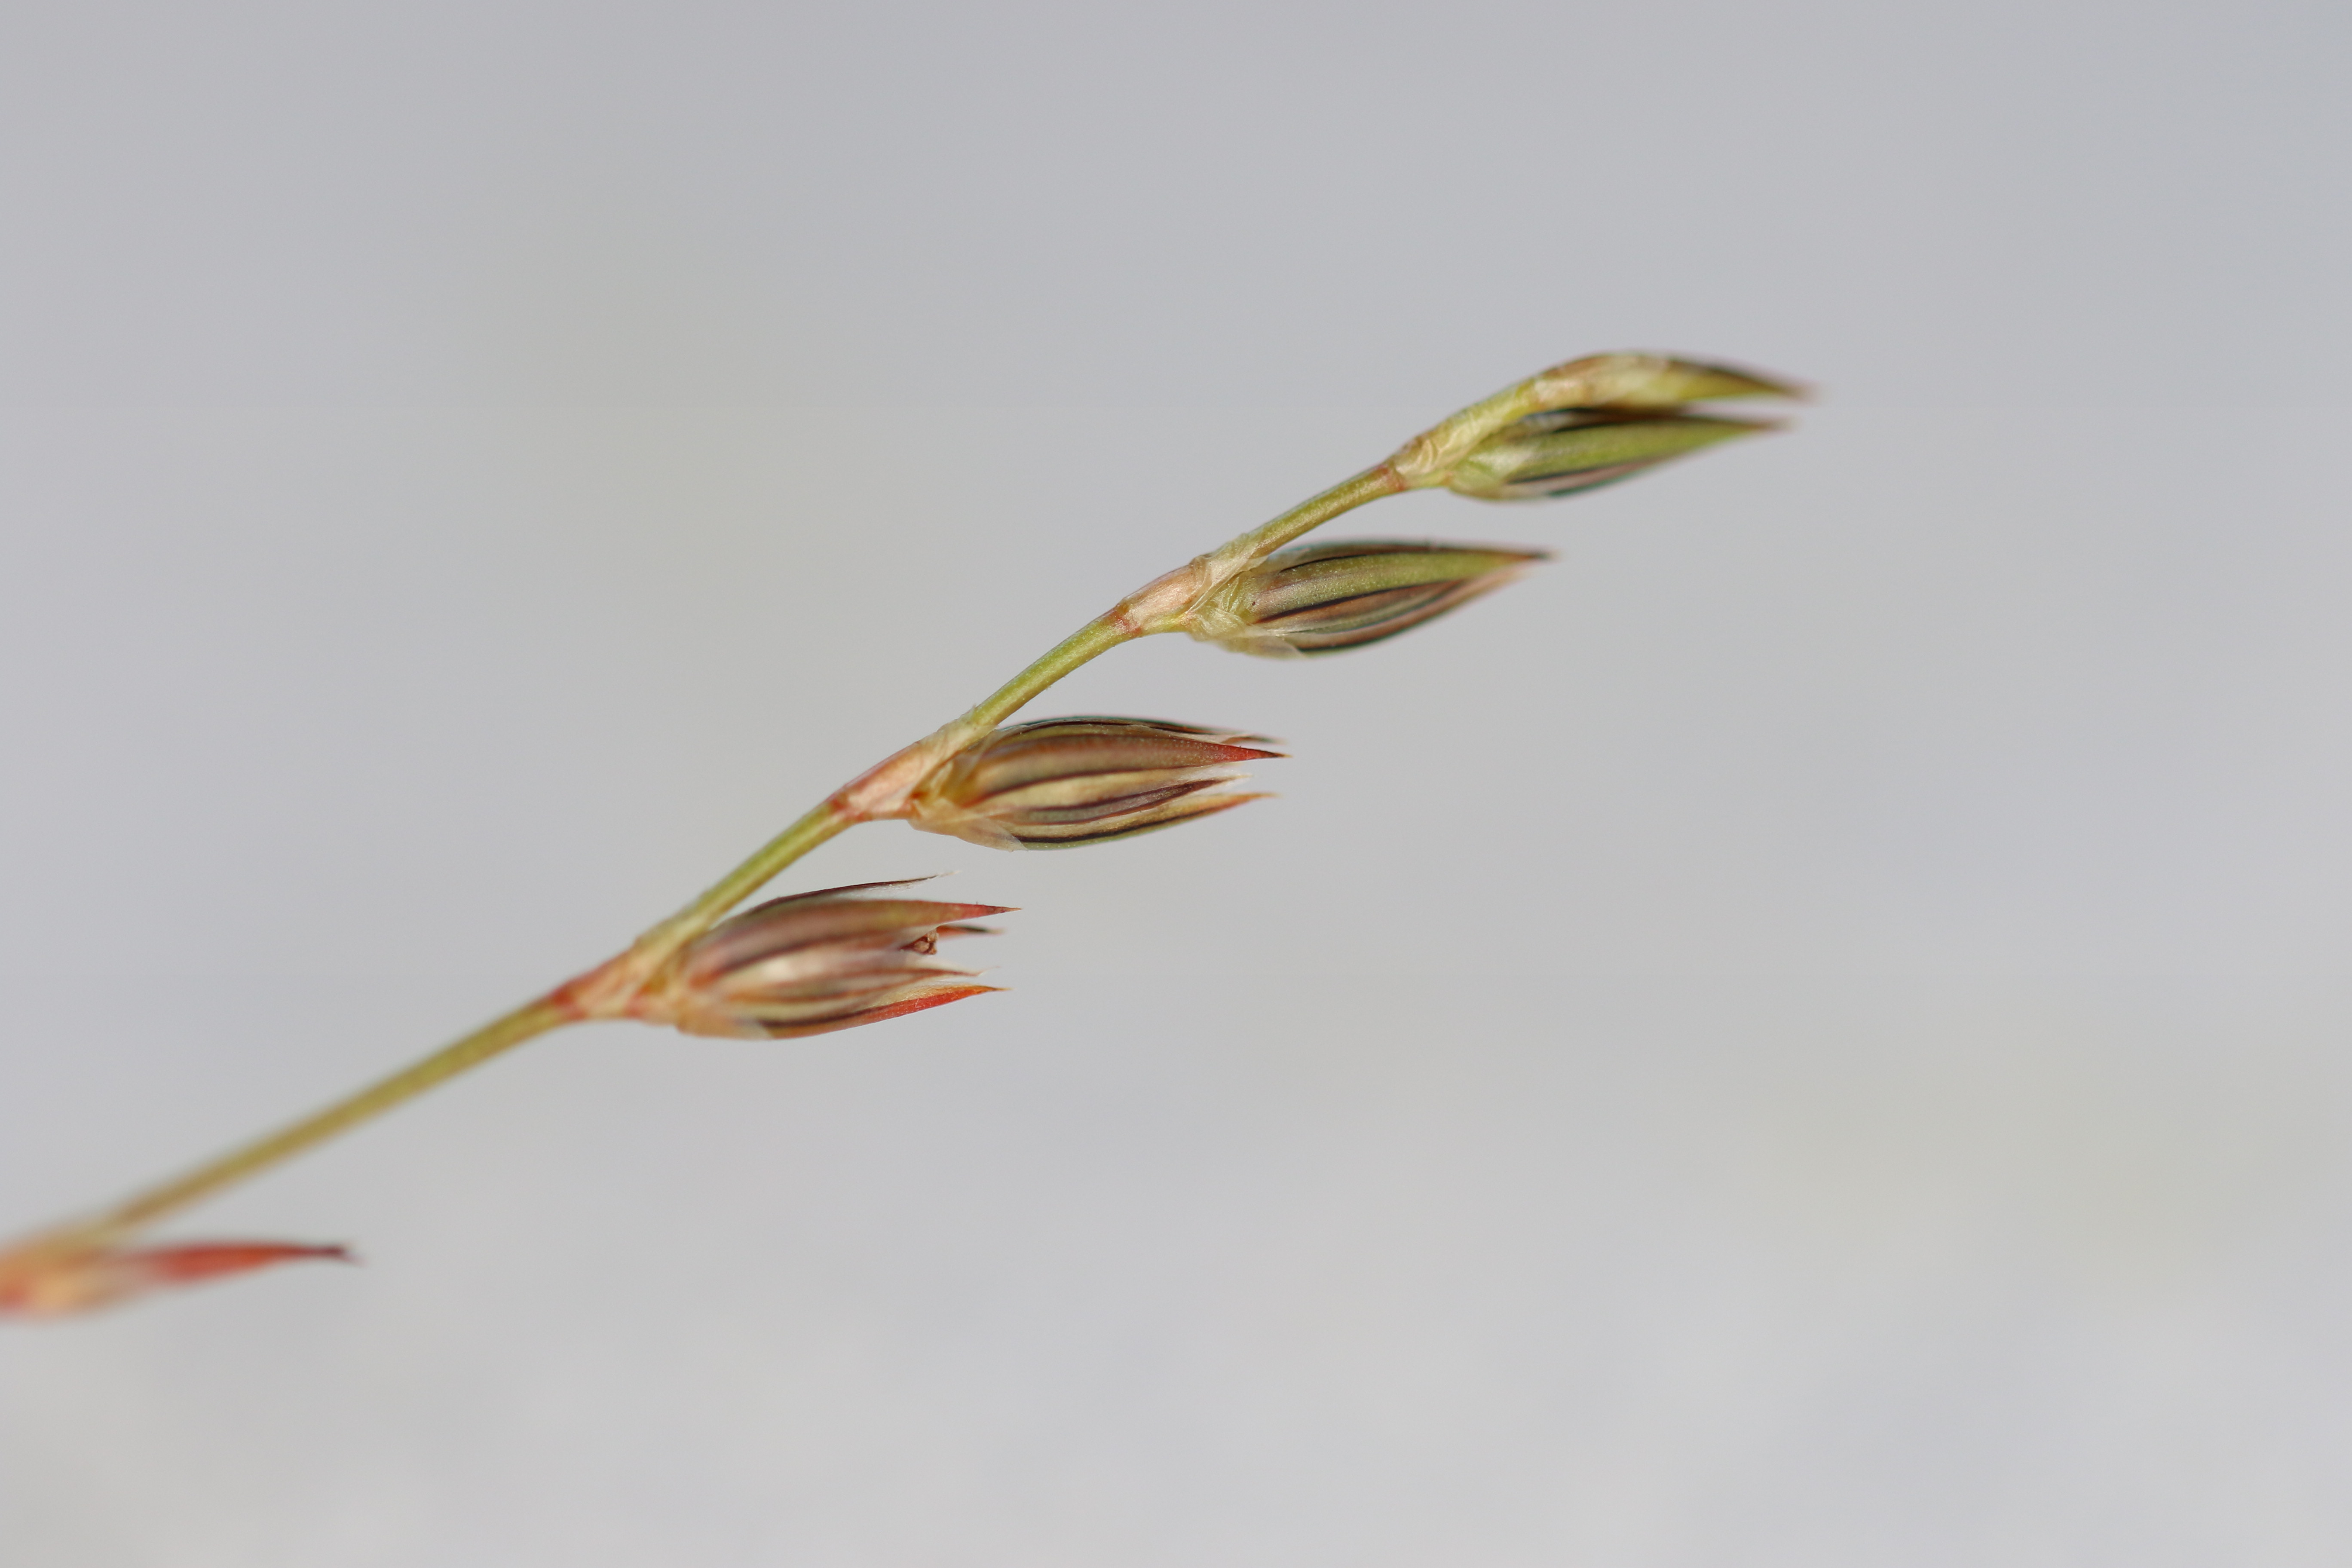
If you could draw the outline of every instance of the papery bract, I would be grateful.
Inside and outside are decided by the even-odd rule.
[[[1807,395],[1802,385],[1737,367],[1643,353],[1612,353],[1584,357],[1555,366],[1534,377],[1530,387],[1536,408],[1562,409],[1665,410],[1701,401],[1755,396],[1801,398]]]
[[[1001,728],[941,767],[911,796],[906,815],[912,826],[998,849],[1049,848],[1108,842],[1211,815],[1263,796],[1221,791],[1220,786],[1243,777],[1232,764],[1282,755],[1250,744],[1265,738],[1165,721],[1107,716],[1085,716],[1027,722]]]
[[[736,1037],[789,1037],[814,1035],[887,1019],[1001,988],[965,983],[977,972],[956,968],[935,957],[940,938],[982,933],[961,921],[1010,910],[1006,907],[864,895],[912,885],[898,880],[831,889],[771,900],[728,919],[688,945],[636,996],[629,1016],[699,1035]]]
[[[1323,654],[1377,642],[1418,626],[1515,579],[1531,565],[1549,557],[1541,552],[1423,542],[1359,541],[1295,546],[1276,552],[1210,594],[1196,608],[1186,628],[1194,637],[1243,652],[1275,657]]]
[[[1523,500],[1556,497],[1622,479],[1671,459],[1729,439],[1779,428],[1774,423],[1686,414],[1628,415],[1581,409],[1538,414],[1517,421],[1475,448],[1454,468],[1446,484],[1458,494],[1483,500]]]

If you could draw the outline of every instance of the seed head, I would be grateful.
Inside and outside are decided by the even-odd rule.
[[[1475,449],[1452,472],[1447,486],[1461,495],[1493,500],[1540,499],[1567,494],[1622,479],[1668,460],[1719,442],[1779,427],[1774,423],[1687,414],[1644,415],[1588,410],[1562,410],[1529,416],[1505,428]]]
[[[1233,764],[1282,755],[1247,744],[1265,738],[1189,725],[1125,717],[1085,716],[1028,722],[1002,728],[940,769],[911,795],[906,816],[912,826],[998,849],[1052,848],[1108,842],[1219,812],[1262,795],[1219,791],[1218,786],[1247,776],[1232,771]]]
[[[345,1248],[336,1246],[240,1241],[182,1243],[149,1247],[67,1247],[36,1243],[0,1256],[0,1316],[51,1317],[94,1310],[142,1294],[301,1259],[352,1260]]]
[[[1186,627],[1192,637],[1238,651],[1273,657],[1321,654],[1373,643],[1405,631],[1513,580],[1547,553],[1496,547],[1394,541],[1357,541],[1296,546],[1275,552],[1213,592],[1194,611]]]
[[[895,1017],[1001,988],[963,983],[977,973],[950,966],[935,957],[940,939],[986,932],[961,921],[1009,910],[1003,907],[860,895],[912,885],[902,880],[837,888],[772,900],[730,918],[687,946],[636,997],[629,1016],[697,1035],[751,1038],[811,1036]]]

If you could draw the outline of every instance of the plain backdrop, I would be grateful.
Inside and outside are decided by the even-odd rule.
[[[1008,994],[818,1041],[748,1045],[607,1026],[552,1038],[184,1220],[173,1233],[351,1240],[364,1268],[290,1270],[0,1338],[0,1559],[15,1568],[866,1568],[2341,1564],[2352,1552],[2352,504],[2348,11],[2322,0],[1360,5],[13,4],[0,33],[0,1233],[114,1195],[364,1081],[612,951],[850,773],[948,717],[1122,591],[1359,468],[1444,413],[1559,358],[1632,346],[1743,360],[1822,385],[1798,426],[1580,500],[1513,509],[1423,494],[1352,517],[1341,530],[1544,545],[1561,559],[1507,595],[1361,654],[1280,666],[1164,637],[1099,660],[1040,707],[1228,724],[1284,737],[1272,800],[1179,832],[1068,855],[1002,856],[886,825],[822,849],[783,888],[951,870],[954,897],[1024,906],[984,954]]]

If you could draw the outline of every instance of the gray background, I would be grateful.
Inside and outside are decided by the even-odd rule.
[[[1181,832],[1069,856],[1001,856],[885,826],[827,847],[785,887],[954,869],[957,896],[1025,906],[986,954],[1013,993],[827,1040],[756,1047],[607,1026],[555,1038],[186,1220],[179,1234],[351,1238],[367,1257],[0,1337],[0,1560],[31,1568],[686,1564],[2338,1564],[2352,1553],[2352,796],[2346,10],[2335,4],[1233,6],[48,4],[0,19],[0,1231],[100,1199],[356,1084],[610,951],[853,771],[943,719],[1124,589],[1355,468],[1453,407],[1576,353],[1652,346],[1746,360],[1823,384],[1801,429],[1547,508],[1408,497],[1343,527],[1550,545],[1562,561],[1476,609],[1360,656],[1281,667],[1161,638],[1087,668],[1040,711],[1120,710],[1265,730],[1297,749],[1261,776],[1284,797]]]

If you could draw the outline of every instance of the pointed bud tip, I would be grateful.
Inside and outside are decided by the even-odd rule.
[[[1206,797],[1210,803],[1202,807],[1199,815],[1209,815],[1255,801],[1279,798],[1279,792],[1259,791],[1225,794]]]
[[[1571,408],[1661,409],[1715,399],[1761,396],[1807,400],[1813,391],[1805,384],[1738,366],[1684,359],[1654,353],[1630,352],[1593,355],[1551,367],[1533,379],[1538,405],[1547,409]]]
[[[343,1245],[233,1241],[178,1243],[142,1248],[68,1247],[47,1251],[37,1244],[0,1258],[0,1315],[33,1318],[67,1316],[115,1304],[139,1296],[295,1261],[360,1262]]]
[[[1009,988],[994,985],[971,984],[938,986],[896,1003],[866,1011],[853,1021],[858,1024],[877,1022],[930,1009],[981,994],[999,993]]]

